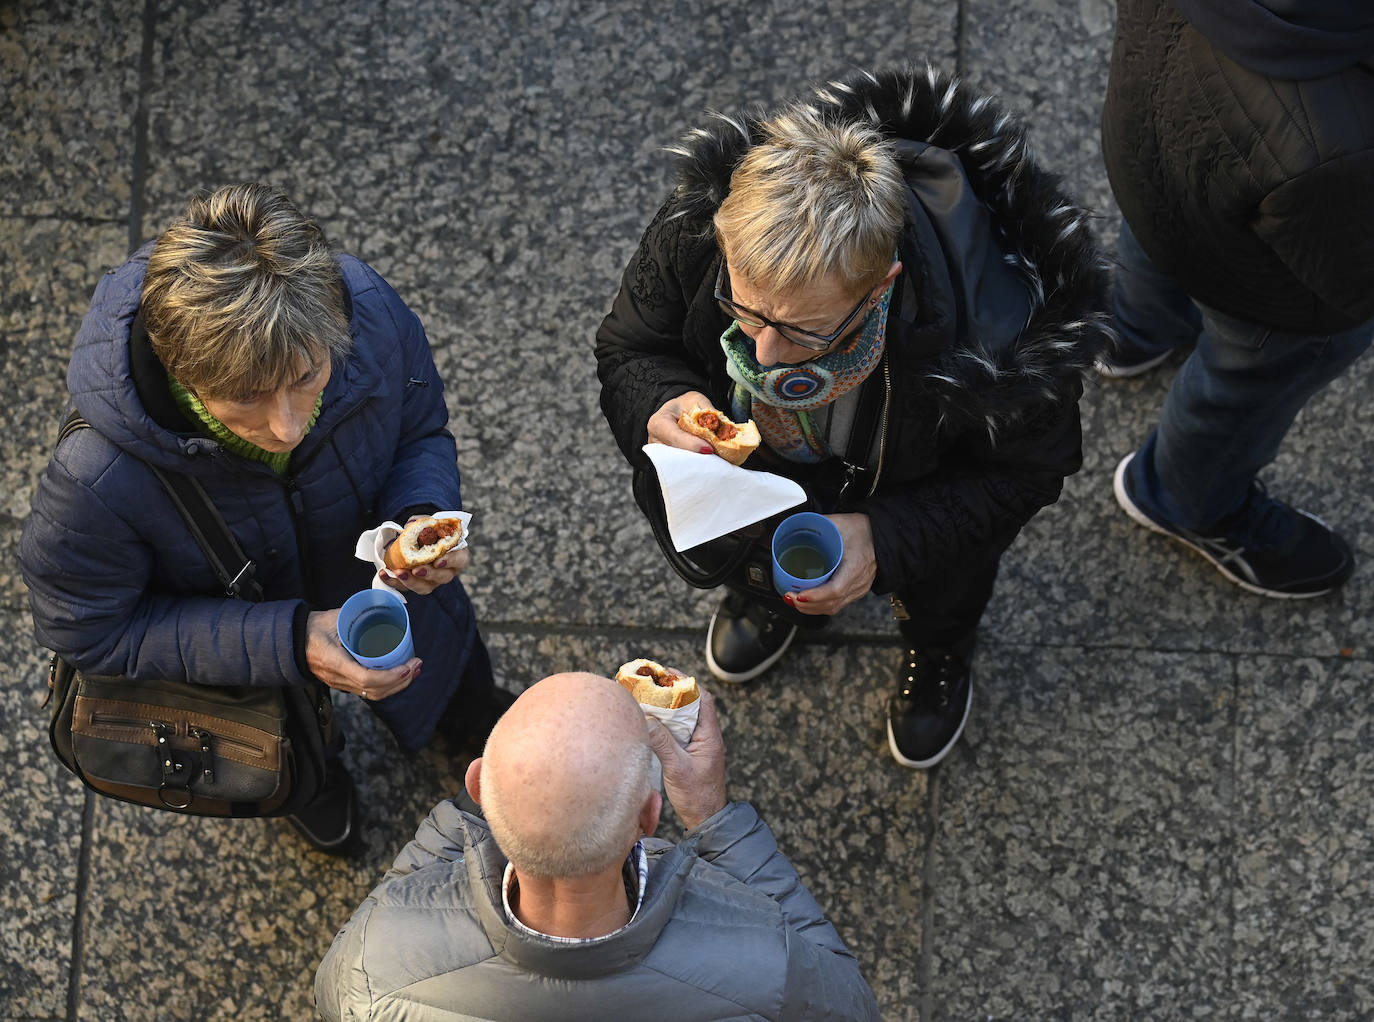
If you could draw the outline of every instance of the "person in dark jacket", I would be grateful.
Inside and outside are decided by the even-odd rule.
[[[492,731],[484,755],[468,768],[465,793],[438,805],[335,939],[316,972],[316,1005],[326,1020],[430,1019],[687,1020],[742,1018],[802,1022],[825,1019],[859,1022],[878,1018],[875,1000],[855,961],[751,805],[727,801],[723,742],[713,699],[703,690],[696,728],[685,750],[657,721],[646,731],[646,716],[628,692],[614,681],[589,674],[561,674],[540,681],[525,692]],[[653,755],[661,761],[664,789],[688,834],[676,845],[654,838],[663,796],[650,783]]]
[[[819,623],[869,592],[890,595],[906,648],[888,710],[888,743],[896,760],[915,769],[937,764],[960,736],[971,704],[974,633],[993,589],[1000,556],[1035,512],[1057,500],[1065,477],[1080,468],[1080,384],[1106,334],[1104,267],[1079,210],[1032,158],[1021,127],[987,98],[930,69],[856,73],[770,118],[724,116],[679,144],[680,182],[648,227],[596,338],[602,409],[626,458],[640,474],[647,472],[646,441],[710,452],[676,424],[678,413],[699,403],[757,423],[764,443],[745,465],[795,478],[844,536],[845,557],[829,582],[771,603],[734,578],[708,629],[706,656],[711,673],[725,681],[749,681],[777,661],[799,628]],[[651,515],[655,490],[636,484],[636,496]]]
[[[372,584],[374,568],[353,556],[359,534],[386,520],[461,508],[460,480],[441,383],[419,319],[372,268],[352,257],[332,254],[321,232],[285,196],[263,185],[246,183],[195,198],[182,218],[100,281],[75,345],[68,374],[70,404],[92,428],[77,430],[58,447],[41,479],[21,538],[20,557],[38,641],[86,673],[226,685],[303,685],[311,678],[368,701],[407,751],[423,746],[447,707],[449,730],[489,728],[495,698],[490,663],[459,575],[469,560],[466,549],[386,582],[407,593],[416,657],[390,670],[366,670],[345,653],[334,631],[338,608],[349,595]],[[251,561],[266,599],[255,604],[226,598],[187,526],[150,470],[152,465],[199,480]],[[319,849],[343,851],[355,831],[356,800],[351,780],[334,750],[326,787],[292,822]]]
[[[1319,518],[1270,496],[1259,479],[1304,404],[1364,352],[1374,337],[1374,51],[1374,8],[1335,0],[1121,0],[1102,127],[1104,161],[1123,216],[1113,301],[1121,345],[1098,366],[1105,377],[1130,377],[1159,365],[1176,349],[1193,348],[1172,383],[1157,425],[1141,447],[1120,460],[1113,482],[1117,501],[1132,519],[1202,554],[1229,580],[1251,592],[1278,598],[1315,597],[1343,585],[1354,567],[1348,543]]]

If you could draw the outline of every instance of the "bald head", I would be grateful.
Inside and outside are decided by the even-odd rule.
[[[480,767],[480,801],[498,844],[519,871],[541,876],[577,876],[596,872],[620,861],[640,834],[640,815],[650,795],[650,752],[643,713],[631,695],[613,680],[587,673],[566,673],[545,678],[523,693],[492,729]]]

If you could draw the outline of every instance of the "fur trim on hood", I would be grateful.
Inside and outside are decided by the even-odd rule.
[[[1022,279],[1030,295],[1030,312],[1024,328],[1010,343],[990,349],[978,340],[949,347],[923,368],[923,383],[933,389],[945,419],[980,419],[990,435],[1030,413],[1030,407],[1075,397],[1099,350],[1113,338],[1107,310],[1107,266],[1087,226],[1093,215],[1067,198],[1055,176],[1039,167],[1022,124],[988,96],[978,95],[957,79],[928,67],[875,72],[857,71],[815,89],[811,109],[840,120],[869,122],[885,136],[925,142],[955,155],[977,198],[988,208],[1007,252],[1006,261]],[[731,175],[750,147],[763,142],[763,112],[755,110],[741,115],[714,114],[715,123],[693,130],[669,150],[679,158],[678,215],[708,222],[728,193]]]

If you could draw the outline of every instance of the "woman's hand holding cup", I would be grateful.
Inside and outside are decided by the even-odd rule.
[[[381,670],[365,668],[355,661],[339,640],[337,629],[338,610],[310,612],[307,621],[306,661],[311,672],[322,682],[331,688],[356,695],[371,701],[385,698],[404,690],[420,673],[421,661],[415,656],[398,666]]]
[[[837,528],[843,541],[843,556],[829,579],[821,585],[801,591],[791,591],[783,594],[785,602],[801,613],[815,615],[832,615],[869,592],[876,577],[876,562],[869,519],[865,514],[851,513],[824,516]]]

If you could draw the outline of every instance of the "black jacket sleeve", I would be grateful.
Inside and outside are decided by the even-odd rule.
[[[710,261],[716,245],[708,224],[684,216],[676,200],[669,197],[647,228],[624,273],[620,290],[596,334],[595,356],[601,386],[601,408],[623,453],[633,466],[647,466],[641,447],[647,442],[647,421],[667,400],[692,390],[708,392],[709,364],[704,351],[693,350],[684,337],[691,293],[701,281],[683,278],[681,267],[692,267],[696,277]]]

